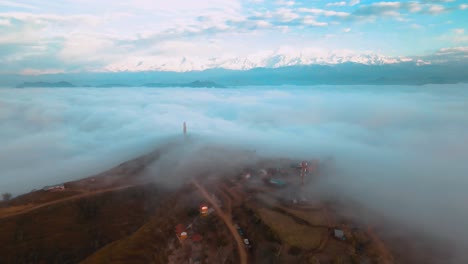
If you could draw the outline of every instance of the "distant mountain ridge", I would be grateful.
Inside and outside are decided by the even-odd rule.
[[[134,85],[118,83],[97,85],[95,86],[101,88],[122,87],[182,87],[205,88],[224,88],[224,86],[211,81],[201,81],[197,80],[189,83],[148,83],[140,85]],[[60,88],[75,87],[77,86],[68,82],[62,81],[60,82],[25,82],[16,86],[16,88]],[[92,87],[94,86],[88,85],[81,85],[84,87]]]
[[[331,54],[318,56],[314,54],[301,53],[275,52],[242,57],[230,58],[212,58],[211,60],[202,62],[185,57],[165,61],[157,60],[142,60],[123,64],[113,64],[106,67],[106,71],[117,72],[154,71],[196,71],[220,68],[231,70],[249,70],[257,68],[277,68],[293,66],[324,65],[335,65],[345,63],[357,63],[367,65],[380,65],[412,62],[420,65],[428,63],[424,58],[397,57],[383,56],[384,55],[366,53],[360,54]]]
[[[256,68],[249,70],[231,70],[220,68],[201,71],[178,72],[156,71],[126,72],[94,72],[72,73],[52,74],[32,76],[24,75],[6,75],[0,76],[0,86],[14,86],[22,82],[18,87],[45,87],[45,82],[55,83],[47,87],[70,87],[74,85],[82,87],[90,86],[97,87],[127,87],[131,86],[150,87],[209,87],[214,88],[256,85],[412,85],[435,84],[468,83],[468,62],[461,61],[443,64],[425,64],[419,65],[414,62],[403,62],[391,64],[371,65],[349,62],[333,65],[315,65],[293,66],[274,68]],[[210,80],[208,81],[192,81],[194,80]],[[66,79],[68,82],[59,82]]]
[[[178,83],[147,83],[140,86],[149,87],[184,87],[203,88],[223,88],[225,87],[221,85],[211,81],[198,81],[198,80],[193,82],[180,84]]]
[[[62,88],[69,87],[74,87],[76,86],[68,82],[62,81],[59,82],[23,82],[23,83],[16,86],[16,88],[29,88],[38,87],[36,88],[43,87],[58,87]]]

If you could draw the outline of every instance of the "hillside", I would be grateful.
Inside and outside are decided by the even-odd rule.
[[[101,88],[126,87],[157,87],[161,88],[170,87],[175,87],[198,88],[223,88],[224,86],[211,81],[202,81],[198,80],[193,82],[183,83],[169,83],[155,82],[143,84],[139,84],[135,83],[131,84],[121,83],[109,83],[99,84],[95,86]],[[67,88],[76,87],[78,86],[68,82],[60,81],[62,82],[48,82],[40,81],[38,82],[24,82],[16,86],[16,88]],[[87,84],[85,85],[79,85],[85,87],[93,87]]]
[[[46,87],[61,88],[70,87],[74,87],[76,86],[68,82],[62,81],[59,82],[24,82],[16,86],[16,88],[37,88]]]
[[[182,264],[190,261],[204,263],[377,263],[410,263],[425,253],[413,245],[417,242],[407,237],[392,237],[400,241],[391,247],[359,217],[373,214],[349,203],[340,204],[338,196],[335,200],[320,200],[303,192],[298,174],[298,161],[286,159],[262,159],[250,167],[225,173],[216,177],[209,177],[195,173],[180,185],[168,187],[151,180],[147,168],[166,161],[165,152],[182,145],[180,141],[163,146],[154,152],[129,161],[102,173],[64,184],[64,190],[54,192],[41,190],[20,196],[0,206],[0,245],[0,263],[133,263],[137,264],[156,263]],[[319,162],[305,179],[305,184],[314,184],[316,176],[326,177],[327,162]],[[409,246],[414,250],[402,254]],[[407,246],[403,249],[397,246],[403,243]],[[357,213],[352,217],[348,217],[351,211]],[[209,209],[202,212],[202,205]]]

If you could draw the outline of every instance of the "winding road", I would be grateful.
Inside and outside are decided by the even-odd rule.
[[[2,213],[0,210],[0,219],[4,219],[24,214],[49,206],[62,203],[64,202],[76,200],[83,198],[97,195],[105,193],[110,192],[126,189],[136,186],[137,185],[127,185],[125,186],[121,186],[112,188],[108,188],[95,191],[92,191],[81,194],[79,194],[64,198],[44,203],[37,205],[33,205],[32,207],[28,207],[22,210],[15,211],[10,213]]]
[[[193,185],[197,188],[200,193],[211,205],[214,209],[217,214],[223,221],[230,231],[236,242],[240,259],[240,264],[248,264],[248,256],[242,239],[238,233],[232,222],[231,218],[220,209],[216,202],[208,193],[203,186],[200,185],[196,180],[192,180]]]

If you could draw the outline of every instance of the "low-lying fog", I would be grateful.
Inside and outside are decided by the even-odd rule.
[[[456,241],[461,251],[468,248],[468,138],[468,85],[434,85],[414,87],[389,86],[255,87],[236,89],[154,89],[136,88],[96,89],[92,88],[72,89],[0,89],[0,192],[22,193],[45,185],[79,178],[106,169],[123,161],[151,150],[165,138],[182,133],[182,122],[187,121],[189,132],[209,141],[224,142],[256,150],[261,155],[307,159],[330,156],[335,159],[337,176],[321,180],[328,193],[339,192],[407,225],[444,239]]]

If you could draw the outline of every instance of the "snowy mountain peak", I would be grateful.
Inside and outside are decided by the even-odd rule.
[[[336,54],[329,54],[325,56],[318,56],[314,54],[310,54],[300,53],[296,54],[278,53],[255,54],[247,57],[226,58],[216,57],[205,60],[198,58],[191,58],[184,56],[180,59],[151,57],[143,58],[139,58],[134,61],[126,61],[112,64],[107,66],[105,70],[114,72],[123,71],[143,71],[147,70],[156,71],[176,71],[180,72],[189,71],[204,70],[212,68],[220,68],[236,70],[249,70],[255,68],[273,68],[302,65],[334,65],[349,62],[370,65],[377,65],[392,64],[406,62],[414,62],[418,65],[429,64],[427,62],[406,57],[392,57],[375,54],[358,54],[354,53]]]

